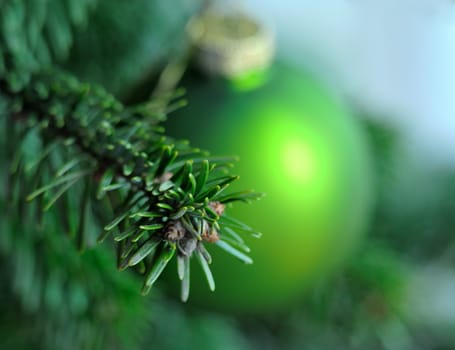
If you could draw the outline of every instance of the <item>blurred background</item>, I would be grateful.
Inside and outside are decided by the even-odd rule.
[[[265,2],[253,1],[231,2],[230,6],[244,9],[273,32],[276,48],[274,59],[261,81],[251,88],[235,83],[228,86],[218,77],[204,75],[206,46],[205,40],[195,54],[199,69],[188,69],[182,83],[188,90],[188,106],[169,118],[168,132],[218,153],[232,153],[240,156],[238,171],[244,183],[267,194],[261,202],[247,208],[231,208],[232,214],[265,233],[260,242],[250,242],[255,265],[240,271],[221,257],[221,266],[214,264],[218,289],[212,296],[194,287],[188,317],[200,317],[201,310],[229,323],[222,328],[234,331],[214,348],[279,349],[455,349],[455,299],[453,235],[455,147],[454,99],[450,95],[455,83],[453,39],[455,20],[453,3],[446,1],[303,1]],[[239,80],[238,74],[225,71],[219,75],[233,75],[230,82]],[[242,31],[239,22],[232,31]],[[243,57],[244,62],[251,58],[248,52]]]
[[[290,60],[298,64],[316,66],[327,80],[343,89],[354,103],[397,125],[427,152],[431,152],[431,156],[453,162],[454,127],[453,111],[454,103],[449,93],[454,89],[455,73],[452,63],[455,54],[452,43],[454,32],[454,8],[452,2],[443,0],[407,1],[358,1],[341,0],[316,2],[289,0],[284,3],[272,2],[265,4],[259,1],[245,1],[254,13],[259,13],[273,23],[278,35],[279,50]]]
[[[267,195],[258,202],[225,208],[229,214],[263,233],[263,238],[243,237],[237,248],[253,257],[254,265],[246,266],[214,247],[211,251],[217,291],[211,293],[198,266],[192,270],[190,300],[183,304],[179,299],[179,284],[172,264],[150,297],[140,297],[136,278],[113,270],[107,253],[88,252],[82,264],[69,253],[58,255],[58,273],[44,282],[45,310],[27,300],[28,294],[11,303],[13,291],[0,287],[1,306],[0,329],[2,349],[27,348],[27,337],[39,335],[37,320],[50,319],[44,332],[42,349],[68,349],[89,348],[185,350],[198,349],[230,350],[281,349],[327,350],[331,349],[444,350],[455,349],[455,99],[450,95],[455,88],[455,4],[448,0],[320,0],[244,1],[152,0],[98,0],[76,34],[67,55],[59,59],[59,64],[82,79],[104,86],[126,104],[141,102],[154,95],[166,100],[174,89],[184,87],[186,106],[175,109],[164,124],[168,134],[219,155],[234,155],[240,157],[232,172],[240,175],[236,189],[252,188]],[[79,339],[97,338],[97,330],[105,334],[117,331],[122,343],[87,342]],[[19,280],[15,289],[28,288]]]

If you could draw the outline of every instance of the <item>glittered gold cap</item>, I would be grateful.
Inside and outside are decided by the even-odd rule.
[[[189,25],[189,34],[195,48],[195,59],[200,68],[210,75],[222,76],[228,78],[235,78],[259,70],[266,69],[272,62],[275,51],[275,37],[269,28],[258,20],[242,12],[221,13],[209,11],[191,21]]]

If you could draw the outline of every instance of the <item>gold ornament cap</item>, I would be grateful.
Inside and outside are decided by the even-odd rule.
[[[233,79],[258,71],[267,69],[272,63],[275,53],[275,37],[270,27],[265,25],[264,23],[243,11],[223,11],[209,10],[191,21],[188,28],[190,39],[193,43],[195,49],[194,56],[197,65],[208,74]]]

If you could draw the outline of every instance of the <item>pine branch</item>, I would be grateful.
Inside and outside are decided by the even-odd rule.
[[[253,193],[225,194],[227,186],[237,178],[228,174],[233,159],[212,157],[182,141],[172,140],[164,135],[160,123],[168,112],[180,106],[179,100],[167,106],[158,99],[139,106],[125,107],[101,88],[80,82],[69,74],[56,70],[56,64],[64,64],[90,13],[103,2],[106,9],[112,5],[110,1],[88,0],[4,0],[0,6],[0,161],[3,166],[0,172],[0,259],[2,266],[0,296],[9,302],[0,305],[2,337],[0,347],[31,347],[54,349],[107,348],[133,348],[142,335],[149,316],[135,289],[136,275],[143,276],[145,294],[155,282],[172,257],[176,257],[179,265],[178,276],[182,281],[182,300],[189,296],[189,259],[195,254],[208,275],[211,258],[204,245],[224,241],[235,249],[247,252],[242,239],[235,231],[252,233],[251,229],[228,218],[224,213],[224,204],[234,200],[248,201],[258,196]],[[81,255],[70,245],[69,236],[80,251],[109,237],[109,243]],[[112,272],[112,259],[116,252],[118,269],[135,269],[137,274],[121,275]],[[122,33],[123,24],[115,30],[109,27],[111,36],[127,41],[129,34]],[[233,255],[244,259],[243,254],[233,249]],[[167,101],[172,101],[172,96],[162,96]],[[148,4],[149,11],[155,6]],[[214,288],[213,278],[209,285]]]
[[[28,84],[33,74],[46,67],[62,61],[66,58],[73,43],[75,30],[85,25],[89,15],[97,5],[98,0],[80,0],[76,1],[70,0],[3,0],[0,5],[0,75],[12,89],[18,91]]]
[[[117,266],[121,271],[131,266],[144,275],[142,293],[147,293],[171,259],[176,256],[187,265],[178,271],[182,282],[182,299],[187,300],[189,284],[189,258],[196,254],[207,277],[210,288],[215,289],[209,266],[211,259],[205,247],[207,243],[217,243],[220,247],[246,263],[252,262],[242,251],[244,244],[237,232],[255,233],[250,228],[224,215],[225,204],[232,201],[249,201],[260,196],[249,191],[225,195],[226,188],[238,177],[228,175],[226,169],[232,166],[232,158],[211,158],[206,152],[190,147],[187,142],[172,140],[164,135],[160,123],[167,113],[156,106],[163,105],[150,103],[132,107],[125,107],[103,89],[82,83],[73,77],[53,70],[34,75],[29,84],[19,91],[2,81],[2,96],[8,103],[9,124],[13,124],[9,137],[16,132],[18,140],[33,134],[41,142],[40,153],[27,161],[21,148],[16,153],[13,170],[17,175],[20,170],[34,172],[32,177],[42,185],[18,197],[40,201],[41,210],[48,210],[60,202],[70,201],[79,203],[78,223],[64,222],[65,231],[74,232],[80,245],[86,240],[85,220],[87,207],[96,207],[93,201],[100,200],[111,209],[110,222],[104,222],[104,230],[98,237],[99,242],[111,235],[117,246]],[[97,187],[96,200],[87,188],[92,185]],[[40,167],[49,169],[49,178],[44,178]],[[63,218],[69,214],[62,211]],[[23,190],[19,181],[19,191]]]

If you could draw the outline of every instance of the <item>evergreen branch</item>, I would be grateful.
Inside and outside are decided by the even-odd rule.
[[[85,24],[89,15],[97,4],[98,0],[48,0],[44,1],[38,0],[2,0],[0,7],[0,75],[8,84],[11,89],[18,91],[27,85],[34,73],[39,72],[42,68],[61,61],[66,58],[73,43],[75,29],[79,28]]]
[[[51,147],[44,147],[45,155],[39,157],[38,165],[51,162],[52,158],[60,157],[59,165],[50,171],[55,177],[29,193],[27,199],[49,197],[45,210],[59,200],[77,200],[80,204],[79,222],[77,232],[79,244],[85,241],[84,223],[87,207],[87,191],[68,190],[80,182],[98,182],[96,197],[112,208],[108,225],[104,223],[104,231],[99,238],[100,242],[111,234],[117,247],[118,269],[132,267],[144,275],[143,294],[149,291],[173,256],[187,259],[196,254],[207,277],[211,289],[216,288],[209,267],[211,259],[204,245],[208,243],[224,242],[218,244],[228,252],[248,264],[252,260],[236,248],[248,251],[243,242],[235,244],[238,235],[232,229],[254,233],[249,227],[223,215],[226,203],[238,200],[247,201],[258,198],[258,194],[243,192],[219,196],[238,177],[225,174],[225,168],[232,160],[219,158],[217,162],[212,161],[206,152],[193,148],[186,142],[179,142],[164,136],[160,122],[164,119],[162,110],[152,107],[162,105],[149,103],[127,108],[101,88],[82,83],[73,77],[58,71],[44,71],[33,76],[29,84],[18,91],[5,82],[1,82],[1,95],[8,103],[9,122],[31,133],[38,133],[40,139],[50,144],[57,140],[60,145],[57,152]],[[188,299],[189,268],[186,264],[180,275],[182,282],[182,300]],[[222,217],[231,230],[221,230]],[[65,156],[62,149],[71,151]],[[89,198],[96,201],[95,194]]]

